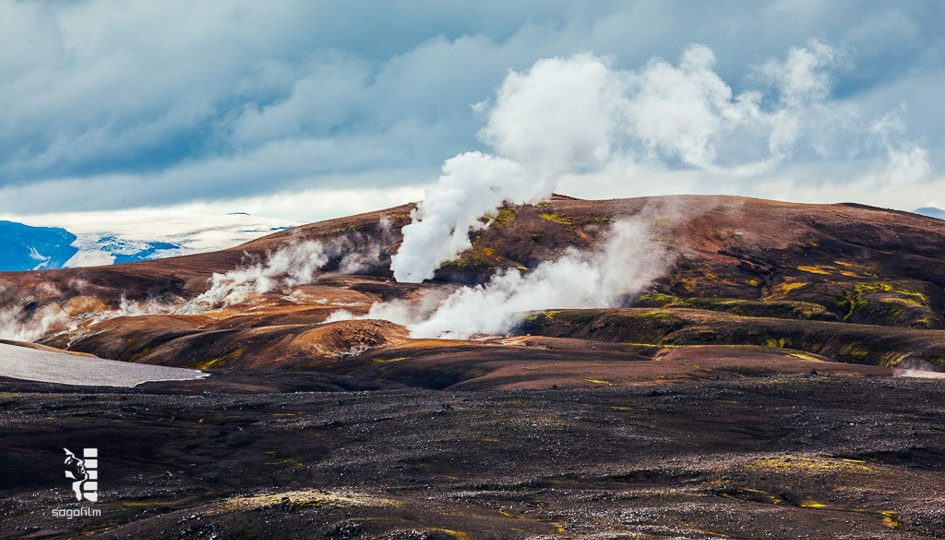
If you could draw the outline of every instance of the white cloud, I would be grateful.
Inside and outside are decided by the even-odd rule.
[[[830,153],[822,135],[829,133],[834,142],[857,141],[865,151],[885,150],[887,167],[873,176],[878,181],[893,185],[922,181],[933,173],[924,149],[903,137],[892,114],[871,125],[859,119],[855,108],[827,101],[832,80],[826,71],[840,55],[824,43],[813,41],[806,46],[790,48],[785,60],[771,59],[755,68],[763,88],[735,93],[714,69],[716,55],[705,45],[691,45],[684,50],[677,66],[656,58],[637,71],[620,70],[589,54],[539,60],[526,72],[511,71],[497,92],[495,102],[477,106],[489,114],[479,137],[494,149],[495,155],[468,151],[446,161],[438,182],[428,189],[410,224],[403,228],[404,240],[391,265],[397,281],[417,282],[432,278],[437,267],[470,246],[468,232],[483,226],[479,217],[506,202],[521,204],[548,196],[563,182],[579,182],[578,194],[586,190],[579,179],[587,176],[606,183],[610,195],[641,194],[645,177],[632,175],[642,169],[664,188],[675,189],[658,176],[672,167],[695,170],[701,189],[711,192],[727,191],[726,182],[740,192],[764,190],[765,176],[795,156],[821,156]],[[773,89],[773,94],[765,99],[765,86]]]
[[[871,4],[839,1],[822,6],[803,2],[719,6],[697,2],[580,4],[564,1],[386,4],[369,3],[353,10],[349,1],[284,2],[271,6],[249,1],[202,3],[172,0],[158,4],[91,1],[65,3],[9,2],[0,4],[0,100],[11,105],[0,110],[0,211],[31,213],[77,208],[102,209],[175,204],[193,200],[222,199],[359,182],[380,188],[428,182],[444,159],[466,150],[485,150],[474,140],[480,119],[470,105],[490,96],[510,69],[522,74],[540,58],[568,58],[585,52],[604,59],[612,72],[642,74],[650,57],[675,59],[691,40],[714,50],[715,62],[695,49],[686,62],[655,61],[651,67],[680,82],[679,88],[648,81],[654,107],[663,92],[690,92],[684,107],[671,110],[665,125],[643,115],[636,119],[649,139],[645,149],[666,160],[673,177],[688,166],[715,167],[726,174],[754,173],[774,162],[791,165],[805,160],[880,157],[886,152],[851,134],[850,126],[881,114],[902,100],[910,104],[905,121],[913,139],[928,148],[932,168],[943,166],[945,119],[938,102],[945,61],[939,29],[945,19],[943,6]],[[752,88],[767,72],[785,96],[808,96],[778,104],[767,100],[766,88]],[[778,118],[776,110],[794,107],[817,112]],[[814,36],[844,52],[839,56],[808,40]],[[763,92],[756,117],[752,90]],[[408,169],[426,172],[410,178],[399,173]],[[810,104],[818,100],[828,105],[818,110]],[[641,192],[663,187],[640,185]]]

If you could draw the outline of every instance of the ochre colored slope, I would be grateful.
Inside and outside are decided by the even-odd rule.
[[[888,367],[936,368],[945,364],[945,221],[901,212],[848,204],[811,205],[726,196],[682,196],[590,201],[558,196],[542,204],[503,208],[481,219],[489,225],[471,235],[472,248],[440,267],[433,282],[417,285],[395,283],[390,274],[390,257],[401,245],[400,228],[410,221],[410,205],[302,226],[218,252],[106,267],[0,274],[0,307],[22,318],[80,321],[74,328],[52,325],[40,343],[122,360],[208,369],[306,369],[437,388],[515,388],[541,386],[602,386],[695,376],[726,376],[741,369],[804,373],[810,360],[797,354],[813,355],[822,363],[817,372],[889,375]],[[424,290],[484,282],[503,268],[531,269],[560,255],[567,247],[593,248],[616,219],[645,215],[657,237],[669,247],[665,275],[620,310],[586,310],[532,314],[516,333],[548,336],[513,342],[491,340],[462,342],[410,340],[404,327],[381,321],[325,322],[339,308],[363,316],[374,302],[415,297]],[[336,252],[314,283],[249,296],[234,303],[208,310],[178,310],[209,287],[211,275],[248,267],[287,245],[313,239],[328,243],[344,238],[347,247],[374,244],[377,260],[354,275],[337,273],[344,251]],[[163,306],[102,320],[93,316],[121,308],[123,301]],[[601,349],[603,341],[616,342],[615,348]],[[686,354],[703,361],[686,363]],[[831,361],[852,365],[840,370]]]

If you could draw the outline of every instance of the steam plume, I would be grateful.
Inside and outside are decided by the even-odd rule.
[[[662,245],[652,240],[648,222],[640,216],[615,222],[598,248],[584,252],[571,247],[558,259],[543,263],[529,273],[509,269],[497,275],[484,285],[459,288],[443,300],[437,291],[429,294],[416,303],[400,300],[374,305],[364,318],[380,318],[407,325],[413,338],[467,338],[476,334],[503,334],[514,328],[526,311],[556,308],[616,307],[623,304],[627,296],[635,294],[661,275],[670,261],[667,250]],[[351,314],[337,313],[331,320],[351,318]]]
[[[318,241],[306,241],[290,244],[269,255],[265,261],[251,266],[222,274],[214,273],[211,278],[211,287],[187,304],[201,308],[226,306],[241,302],[253,293],[260,294],[273,290],[277,285],[284,284],[289,287],[297,285],[311,283],[317,274],[329,261],[324,245]]]
[[[28,315],[23,305],[19,305],[0,310],[0,338],[29,342],[37,340],[50,333],[67,329],[72,325],[72,321],[66,312],[56,304],[48,304]]]
[[[222,274],[214,273],[211,278],[211,285],[209,289],[186,304],[180,311],[193,312],[232,305],[243,301],[252,294],[262,294],[281,288],[289,288],[312,283],[331,260],[340,258],[337,270],[342,273],[358,273],[378,264],[383,254],[384,245],[391,240],[389,221],[383,218],[379,223],[379,233],[377,237],[362,233],[351,233],[324,240],[311,240],[290,243],[267,256],[265,261]]]
[[[30,312],[24,307],[35,299],[33,295],[18,300],[0,283],[0,338],[22,341],[35,341],[63,331],[72,331],[85,324],[93,324],[116,317],[176,313],[197,313],[242,302],[251,296],[313,283],[329,262],[337,262],[337,272],[348,274],[363,272],[377,266],[386,255],[386,246],[393,241],[388,220],[382,219],[378,224],[377,233],[351,232],[321,240],[296,241],[268,254],[259,262],[225,273],[213,273],[208,290],[183,304],[176,304],[158,299],[130,300],[122,296],[117,306],[92,313],[70,313],[67,307],[54,302],[49,302]],[[46,298],[60,297],[62,292],[45,282],[37,285],[36,293]],[[85,286],[76,281],[73,286],[80,290]]]
[[[728,180],[758,176],[790,158],[803,142],[810,143],[810,151],[822,157],[834,151],[828,140],[841,130],[856,138],[867,130],[854,108],[827,104],[832,82],[828,69],[837,65],[843,55],[826,44],[813,40],[805,46],[790,48],[785,58],[769,60],[753,68],[755,88],[736,93],[715,71],[715,55],[707,46],[695,44],[685,49],[676,64],[655,58],[638,70],[621,70],[590,54],[540,60],[524,73],[511,71],[497,92],[494,103],[477,105],[488,114],[478,138],[491,148],[491,153],[469,152],[447,159],[437,182],[428,189],[412,216],[412,223],[403,228],[403,243],[390,265],[398,282],[419,282],[432,277],[440,264],[468,248],[470,231],[484,226],[478,218],[506,202],[517,204],[534,202],[549,197],[560,181],[599,171],[618,171],[607,177],[612,184],[628,184],[636,180],[625,172],[631,165],[653,163],[693,169]],[[891,174],[920,174],[924,156],[920,150],[891,152]]]
[[[414,211],[412,223],[402,228],[403,242],[391,265],[395,278],[402,282],[420,282],[431,277],[440,263],[453,257],[470,246],[468,235],[470,230],[480,226],[479,217],[506,202],[521,204],[540,201],[550,195],[560,174],[578,167],[587,167],[607,157],[612,138],[617,81],[603,62],[589,55],[581,55],[567,60],[551,59],[538,61],[527,74],[510,73],[498,93],[498,98],[480,137],[496,149],[498,156],[469,151],[445,161],[441,177]],[[561,102],[562,96],[568,96],[566,107]]]

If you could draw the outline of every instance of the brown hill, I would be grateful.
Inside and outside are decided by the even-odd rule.
[[[908,213],[849,204],[809,205],[737,197],[689,196],[589,201],[560,196],[536,205],[505,207],[483,218],[488,227],[471,235],[473,247],[441,267],[433,281],[420,285],[397,284],[390,276],[390,255],[400,247],[400,228],[410,220],[410,205],[297,227],[219,252],[105,267],[0,274],[0,308],[24,323],[48,327],[40,343],[116,359],[203,368],[293,368],[369,376],[401,383],[442,388],[460,385],[504,387],[538,385],[591,385],[643,379],[620,376],[621,370],[640,370],[649,378],[661,376],[651,359],[680,358],[679,347],[693,347],[691,354],[708,358],[705,347],[722,346],[709,356],[743,345],[750,352],[729,353],[733,369],[753,363],[771,367],[774,353],[785,370],[809,370],[811,360],[890,366],[945,366],[945,222]],[[501,268],[531,269],[560,255],[567,246],[594,247],[613,220],[644,213],[675,255],[671,269],[639,297],[628,300],[628,309],[533,314],[519,332],[579,340],[564,348],[559,341],[482,342],[416,341],[401,326],[379,321],[324,322],[338,308],[363,315],[374,302],[415,295],[422,290],[485,282]],[[264,263],[269,255],[284,247],[313,239],[330,246],[328,264],[312,283],[263,293],[252,292],[235,303],[203,309],[179,309],[210,288],[210,276]],[[370,245],[373,262],[348,275],[339,273],[346,256]],[[635,343],[603,353],[587,340]],[[594,377],[590,365],[567,364],[566,359],[609,363]],[[666,372],[680,373],[679,367],[663,362]],[[704,377],[731,373],[707,370]],[[523,358],[534,362],[524,370]]]

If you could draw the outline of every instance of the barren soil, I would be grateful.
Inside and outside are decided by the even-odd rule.
[[[739,380],[686,382],[650,387],[471,392],[448,392],[416,389],[363,392],[271,392],[283,383],[276,381],[262,393],[245,393],[245,380],[222,376],[201,381],[148,384],[133,390],[80,391],[36,383],[5,382],[0,393],[0,505],[2,537],[211,538],[872,538],[929,538],[945,536],[945,389],[938,380],[777,376]],[[68,519],[50,517],[53,508],[77,508],[62,472],[63,447],[99,447],[102,516]]]

